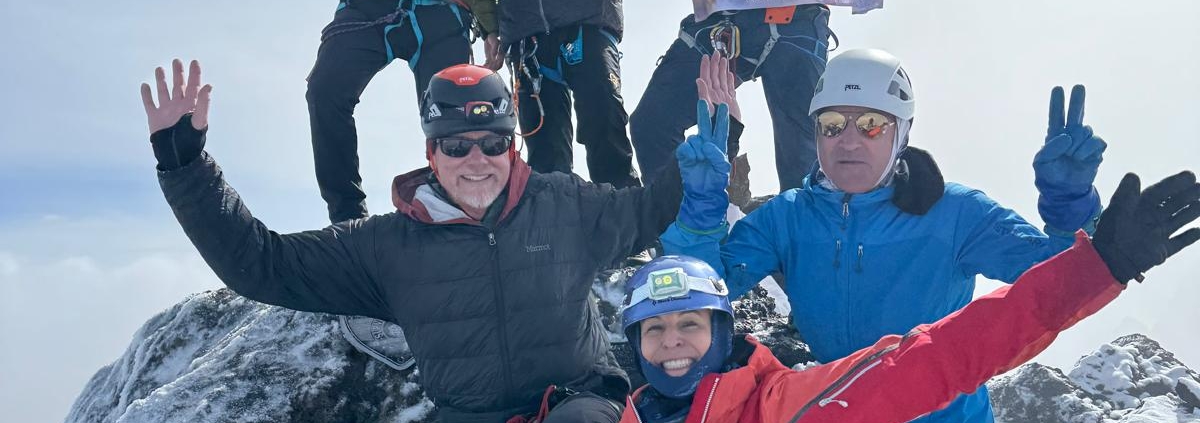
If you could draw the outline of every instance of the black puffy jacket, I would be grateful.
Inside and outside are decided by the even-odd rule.
[[[429,170],[425,169],[397,178],[395,199],[401,211],[332,225],[324,229],[290,234],[275,233],[251,215],[209,154],[204,153],[181,168],[159,172],[160,185],[182,228],[223,283],[247,298],[296,310],[370,316],[398,323],[404,329],[419,366],[423,388],[441,411],[442,421],[500,422],[515,414],[533,411],[544,389],[551,384],[591,388],[619,381],[619,392],[628,389],[625,375],[614,364],[590,287],[599,269],[654,241],[675,217],[682,196],[678,171],[668,171],[652,187],[620,189],[588,183],[573,175],[530,173],[528,166],[518,160],[511,175],[506,204],[495,227],[485,227],[470,219],[444,219],[444,207],[411,197]],[[203,134],[175,137],[158,134],[156,140],[201,138]]]
[[[592,25],[607,29],[620,40],[623,33],[623,21],[622,0],[499,0],[497,12],[500,34],[504,44],[509,45],[527,37],[538,34],[546,34],[555,29],[577,24]]]

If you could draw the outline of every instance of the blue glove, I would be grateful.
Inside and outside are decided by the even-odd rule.
[[[1038,208],[1043,220],[1049,227],[1069,233],[1081,228],[1091,228],[1091,223],[1100,211],[1100,198],[1093,184],[1107,144],[1099,137],[1094,135],[1091,126],[1083,125],[1085,89],[1082,85],[1075,85],[1072,90],[1070,102],[1065,118],[1063,113],[1064,91],[1062,87],[1055,87],[1052,91],[1049,112],[1049,125],[1045,144],[1034,158],[1035,184],[1039,192]]]
[[[731,166],[726,156],[729,122],[728,106],[724,104],[717,104],[715,126],[709,113],[706,101],[700,100],[697,104],[697,116],[698,134],[689,136],[675,151],[683,183],[683,200],[681,204],[677,221],[684,229],[698,233],[711,232],[724,229],[729,201],[726,189],[728,185]]]

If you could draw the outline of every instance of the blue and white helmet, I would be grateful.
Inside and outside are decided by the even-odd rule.
[[[627,333],[630,327],[645,319],[669,313],[694,310],[709,309],[723,312],[732,317],[733,313],[728,297],[728,290],[721,276],[710,266],[701,260],[685,256],[663,256],[655,259],[638,269],[628,280],[624,305],[622,310],[623,328]]]
[[[673,398],[685,398],[692,395],[704,375],[720,371],[732,349],[733,321],[734,316],[728,296],[728,290],[721,276],[704,261],[686,256],[663,256],[655,259],[640,268],[628,280],[622,316],[623,330],[638,360],[643,374],[652,387],[665,396]],[[645,360],[641,354],[640,321],[669,313],[712,309],[712,331],[713,341],[709,349],[685,375],[676,377],[668,375],[661,369]]]

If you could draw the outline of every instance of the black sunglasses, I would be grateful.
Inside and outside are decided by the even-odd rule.
[[[476,139],[472,139],[457,137],[450,137],[437,139],[437,145],[441,152],[447,156],[457,158],[465,157],[469,154],[472,147],[478,145],[483,154],[489,156],[497,156],[503,154],[510,149],[513,139],[512,135],[491,135]]]

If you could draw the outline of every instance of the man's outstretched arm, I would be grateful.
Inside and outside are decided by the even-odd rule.
[[[211,86],[199,87],[199,63],[192,61],[189,81],[184,85],[182,63],[177,60],[173,63],[174,89],[168,92],[163,69],[156,70],[159,104],[155,107],[148,85],[143,85],[142,94],[152,134],[151,141],[158,162],[159,180],[165,196],[182,227],[202,256],[222,281],[233,290],[250,299],[303,311],[366,315],[390,319],[374,277],[374,229],[379,224],[368,219],[343,223],[320,230],[285,235],[274,232],[252,216],[236,192],[224,180],[220,168],[203,149],[207,127],[208,97]]]

